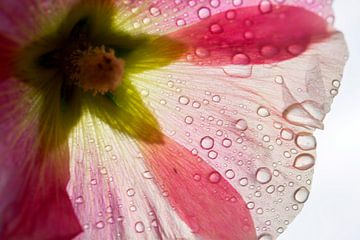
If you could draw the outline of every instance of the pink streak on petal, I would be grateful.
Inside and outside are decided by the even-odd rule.
[[[169,193],[168,196],[170,202],[175,208],[180,216],[190,227],[195,233],[205,239],[224,239],[251,240],[256,239],[256,235],[252,219],[244,201],[238,192],[216,171],[200,158],[193,155],[186,149],[170,139],[164,137],[164,143],[161,145],[142,145],[146,160],[153,174],[161,186]]]
[[[267,13],[261,13],[258,6],[248,7],[235,9],[220,13],[189,27],[170,34],[169,36],[184,43],[189,46],[189,50],[183,59],[197,65],[209,65],[220,66],[232,64],[239,65],[256,64],[273,63],[293,58],[304,52],[313,43],[321,41],[328,37],[327,24],[325,20],[317,15],[303,8],[287,6],[280,6]]]

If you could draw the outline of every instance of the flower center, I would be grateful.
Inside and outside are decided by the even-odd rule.
[[[124,71],[124,60],[116,58],[115,53],[113,49],[106,50],[104,45],[100,47],[90,47],[83,51],[77,50],[72,54],[71,58],[70,73],[69,71],[70,78],[73,82],[81,87],[86,91],[92,91],[94,95],[98,93],[103,94],[114,90],[119,87],[122,82],[123,75]]]

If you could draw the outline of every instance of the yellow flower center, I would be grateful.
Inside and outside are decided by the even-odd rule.
[[[106,50],[105,46],[97,47],[90,47],[84,51],[77,50],[71,57],[71,63],[73,66],[70,76],[70,79],[76,84],[83,88],[86,91],[92,91],[96,95],[97,93],[102,94],[113,91],[121,85],[123,78],[125,61],[116,57],[113,49]]]

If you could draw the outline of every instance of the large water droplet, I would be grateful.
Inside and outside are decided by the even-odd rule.
[[[316,148],[316,140],[314,136],[308,133],[299,133],[295,141],[298,147],[303,150],[311,150]]]
[[[248,127],[247,121],[243,119],[239,119],[235,124],[235,127],[241,131],[245,131]]]
[[[299,203],[305,203],[307,200],[309,196],[309,190],[305,187],[301,187],[295,191],[294,195],[294,199]]]
[[[298,169],[301,170],[307,170],[313,167],[315,163],[315,159],[312,155],[308,154],[302,154],[298,156],[295,159],[293,166]]]
[[[259,183],[264,184],[265,184],[271,181],[272,177],[272,173],[271,173],[270,169],[269,169],[265,167],[260,167],[262,168],[258,168],[256,172],[256,179]]]
[[[204,149],[210,149],[214,146],[214,142],[213,138],[209,136],[206,136],[202,138],[200,142],[200,146]]]
[[[295,103],[284,110],[283,115],[284,118],[291,123],[295,125],[302,126],[302,127],[315,128],[323,129],[323,123],[318,119],[313,116],[307,111],[303,105],[299,103]],[[307,108],[309,108],[309,105],[307,105]]]
[[[273,240],[273,239],[272,235],[268,234],[261,234],[258,239],[259,240]]]
[[[208,178],[209,182],[214,183],[218,183],[221,179],[221,175],[217,172],[213,172],[209,174]]]
[[[140,233],[144,232],[145,228],[144,223],[141,221],[139,221],[135,223],[135,231],[139,233]]]
[[[262,117],[266,117],[270,116],[270,113],[268,109],[264,107],[259,107],[257,111],[257,114]]]

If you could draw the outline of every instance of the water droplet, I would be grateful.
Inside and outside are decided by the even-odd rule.
[[[304,187],[301,187],[295,191],[294,195],[294,199],[299,203],[305,203],[307,200],[309,196],[309,192],[310,193],[308,189]]]
[[[112,150],[113,149],[111,145],[106,145],[105,148],[106,151],[108,152]]]
[[[80,196],[75,199],[75,203],[80,204],[81,204],[85,201],[84,200],[82,196]]]
[[[273,185],[271,185],[267,187],[266,190],[267,193],[272,194],[275,190],[275,186]]]
[[[252,72],[253,66],[249,64],[247,65],[240,65],[233,64],[225,66],[222,67],[225,74],[231,77],[238,78],[247,78],[251,76],[252,74]]]
[[[225,138],[224,140],[223,138],[222,144],[224,147],[229,148],[232,144],[232,140],[231,140],[227,138]]]
[[[155,17],[160,15],[161,13],[160,9],[156,7],[151,7],[149,10],[151,15]]]
[[[206,150],[210,149],[214,146],[214,142],[213,138],[209,136],[206,136],[202,138],[200,142],[200,146],[204,149],[208,149]]]
[[[270,1],[268,0],[262,0],[259,4],[259,11],[264,14],[267,13],[271,12],[272,10],[272,5]]]
[[[218,155],[219,154],[215,151],[211,150],[210,152],[209,150],[208,157],[211,159],[216,159]]]
[[[190,101],[188,97],[186,96],[180,96],[178,100],[180,104],[185,105],[187,105]]]
[[[235,172],[231,169],[230,169],[225,172],[225,176],[229,179],[233,179],[235,176]]]
[[[205,58],[209,57],[210,53],[209,50],[203,47],[198,47],[195,49],[195,53],[198,57],[203,58]]]
[[[278,75],[278,76],[275,77],[275,82],[278,84],[283,84],[284,83],[284,79],[283,76]]]
[[[198,12],[198,16],[200,19],[204,19],[209,17],[211,15],[211,11],[210,9],[206,7],[203,7],[199,9]]]
[[[280,135],[282,139],[290,141],[291,140],[294,138],[294,133],[291,129],[285,128],[281,130]]]
[[[262,47],[260,51],[261,55],[262,55],[266,58],[271,58],[275,56],[279,53],[279,49],[276,47],[272,45],[266,45]]]
[[[199,174],[195,174],[193,177],[194,180],[196,181],[200,181],[201,180],[201,176]]]
[[[333,80],[332,84],[335,88],[339,88],[341,86],[341,82],[338,80]]]
[[[243,119],[239,119],[235,124],[236,124],[235,127],[241,131],[245,131],[248,127],[247,121]]]
[[[232,64],[241,65],[246,65],[250,63],[250,59],[247,55],[242,53],[237,53],[239,54],[235,54],[232,58]]]
[[[298,147],[303,150],[311,150],[316,148],[316,140],[314,136],[308,133],[299,133],[296,138],[296,141],[295,141]]]
[[[257,111],[257,114],[262,117],[266,117],[270,116],[270,113],[268,109],[264,107],[259,107]]]
[[[184,122],[185,120],[185,123],[189,125],[193,123],[193,117],[189,116],[186,116]]]
[[[151,175],[150,171],[144,171],[143,174],[142,174],[145,179],[152,179],[152,173]]]
[[[98,221],[95,226],[96,226],[97,229],[102,229],[106,226],[105,225],[103,221]]]
[[[298,169],[301,170],[307,170],[313,167],[315,163],[315,159],[312,155],[308,154],[302,154],[298,156],[295,159],[293,166]]]
[[[260,167],[262,168],[258,168],[256,174],[256,179],[259,183],[264,184],[265,184],[271,181],[272,177],[272,175],[270,169],[269,169],[265,167]]]
[[[248,184],[248,179],[245,177],[244,177],[239,180],[239,184],[242,186],[247,186]]]
[[[209,174],[208,178],[209,182],[213,183],[217,183],[220,182],[221,178],[221,175],[217,172],[213,172]]]
[[[139,221],[135,223],[135,230],[137,233],[141,233],[144,232],[145,228],[145,227],[142,221]]]
[[[210,32],[214,34],[218,34],[223,32],[223,30],[222,26],[216,23],[215,23],[211,25],[210,28]]]
[[[255,203],[253,202],[248,202],[247,204],[247,208],[250,209],[254,209],[255,205]]]
[[[133,188],[129,188],[127,191],[127,195],[130,197],[134,196],[135,194],[135,190]]]
[[[283,112],[283,116],[286,120],[295,125],[306,127],[323,129],[323,123],[318,119],[311,115],[309,111],[305,109],[303,105],[299,103],[294,103],[296,104],[291,105]]]

